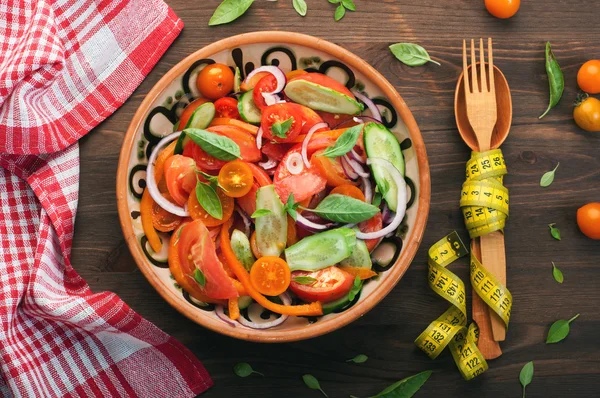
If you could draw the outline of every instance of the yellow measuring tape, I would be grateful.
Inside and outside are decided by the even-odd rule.
[[[454,261],[468,254],[468,250],[456,232],[453,232],[429,248],[428,273],[429,286],[439,295],[451,304],[450,308],[428,326],[415,340],[415,344],[433,360],[448,346],[461,374],[466,380],[470,380],[489,369],[487,363],[477,346],[479,330],[475,322],[467,327],[466,292],[463,281],[446,267]],[[502,152],[498,149],[481,153],[474,152],[467,164],[467,179],[463,185],[461,196],[461,207],[471,239],[503,228],[508,214],[508,191],[502,184],[503,176],[507,173]],[[512,295],[493,275],[486,270],[478,259],[472,253],[470,264],[470,278],[473,289],[503,320],[508,328],[512,303]]]

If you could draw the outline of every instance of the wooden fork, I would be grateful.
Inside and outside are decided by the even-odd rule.
[[[475,133],[480,153],[491,149],[491,143],[492,133],[497,120],[496,94],[495,89],[492,44],[491,37],[488,41],[488,53],[489,63],[487,72],[486,68],[483,39],[480,39],[480,73],[481,83],[479,85],[474,40],[471,40],[471,79],[472,91],[469,83],[466,41],[463,41],[463,51],[464,87],[468,119]],[[482,263],[500,282],[506,286],[506,262],[503,232],[497,231],[480,237],[481,257]],[[504,341],[506,333],[505,325],[501,318],[490,308],[488,308],[491,324],[492,333],[495,341]]]

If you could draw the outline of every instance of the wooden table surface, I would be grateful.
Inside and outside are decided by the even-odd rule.
[[[581,0],[524,0],[518,15],[509,21],[495,19],[486,12],[482,0],[355,0],[358,10],[337,23],[333,21],[334,6],[325,0],[308,0],[309,14],[303,19],[294,12],[290,1],[269,2],[257,0],[247,14],[232,24],[209,28],[207,22],[220,0],[166,0],[185,23],[184,31],[128,101],[116,112],[81,141],[81,185],[72,262],[94,291],[113,290],[131,307],[191,349],[211,373],[216,384],[204,397],[320,397],[318,392],[306,389],[300,375],[312,372],[330,397],[368,396],[405,377],[430,368],[436,372],[416,396],[423,397],[520,397],[519,371],[526,362],[534,360],[536,376],[527,390],[527,397],[597,397],[600,389],[600,305],[600,241],[585,239],[575,224],[576,209],[586,203],[600,200],[600,134],[583,133],[572,121],[572,104],[577,93],[576,76],[579,67],[586,59],[600,59],[600,4]],[[424,137],[431,167],[432,194],[429,220],[422,245],[408,272],[388,297],[361,319],[334,333],[307,341],[282,345],[266,345],[239,341],[207,331],[176,312],[158,295],[138,270],[123,238],[117,214],[115,179],[118,158],[125,131],[143,97],[166,71],[192,52],[216,40],[236,34],[261,30],[287,30],[315,35],[341,45],[377,68],[398,90],[414,114]],[[512,89],[514,109],[513,129],[503,148],[510,171],[505,183],[511,192],[511,211],[506,233],[508,284],[515,301],[503,356],[490,362],[490,371],[468,383],[463,381],[448,352],[432,362],[412,342],[427,324],[447,308],[447,304],[428,288],[426,278],[426,253],[430,245],[454,229],[467,237],[458,205],[459,193],[469,152],[458,135],[453,114],[454,88],[461,69],[461,39],[493,36],[495,63],[503,70]],[[549,39],[565,74],[566,88],[562,101],[547,117],[537,120],[548,104],[548,85],[544,67],[544,45]],[[394,59],[386,47],[395,42],[421,43],[442,66],[406,67]],[[544,343],[550,323],[558,319],[567,319],[580,312],[566,341],[551,346]],[[238,378],[232,371],[233,364],[247,360],[267,377]],[[546,190],[538,186],[541,175],[561,162],[554,184]],[[551,260],[564,272],[565,282],[560,286],[552,277]],[[359,352],[369,355],[369,361],[360,365],[344,363]],[[469,280],[466,260],[451,267],[464,280]],[[555,222],[562,232],[562,242],[551,238],[547,224]]]

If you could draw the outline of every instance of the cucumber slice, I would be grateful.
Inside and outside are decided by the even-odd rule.
[[[199,106],[193,113],[185,127],[181,130],[188,128],[193,128],[204,129],[208,127],[212,121],[215,115],[216,110],[214,104],[210,101]],[[191,140],[183,131],[177,141],[174,151],[175,154],[181,154],[185,145]]]
[[[331,313],[338,313],[343,311],[349,307],[357,301],[360,297],[360,291],[351,302],[348,294],[341,298],[337,300],[322,304],[323,316]],[[361,280],[361,290],[362,288],[362,282]]]
[[[372,263],[369,251],[364,241],[360,239],[356,239],[356,245],[351,255],[347,258],[341,261],[339,265],[354,267],[372,269]]]
[[[256,206],[257,209],[265,209],[269,210],[273,213],[256,219],[256,241],[259,253],[263,256],[274,256],[279,257],[286,246],[287,238],[287,216],[282,203],[275,190],[274,185],[268,185],[258,189],[257,193]]]
[[[261,112],[256,106],[253,100],[252,96],[253,90],[250,90],[240,96],[238,104],[238,108],[240,115],[244,121],[248,123],[255,124],[260,124],[262,116]]]
[[[284,90],[285,94],[293,101],[306,106],[314,110],[318,110],[333,113],[355,115],[360,114],[364,106],[352,98],[339,92],[312,82],[304,80],[295,80],[288,83]]]
[[[240,296],[238,299],[238,305],[240,310],[248,308],[253,301],[253,299],[249,296]]]
[[[364,145],[368,158],[378,158],[386,160],[393,164],[400,172],[404,177],[405,173],[405,167],[404,158],[398,141],[392,132],[383,125],[371,122],[366,124],[364,131]],[[391,211],[396,211],[398,203],[398,188],[389,174],[382,166],[372,165],[371,168],[380,193],[381,192]]]
[[[357,241],[355,231],[349,228],[343,227],[320,233],[305,238],[285,250],[285,254],[286,260],[291,271],[299,270],[310,271],[316,271],[338,263],[351,255],[356,245]]]
[[[243,265],[249,272],[251,268],[255,261],[255,259],[251,251],[250,242],[245,234],[239,230],[235,229],[232,233],[231,238],[231,246],[237,258]]]
[[[241,73],[239,67],[237,67],[235,68],[234,79],[234,93],[236,93],[240,92],[241,80]]]

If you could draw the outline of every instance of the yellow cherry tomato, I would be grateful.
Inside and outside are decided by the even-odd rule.
[[[485,0],[485,5],[488,11],[494,16],[501,19],[507,19],[512,17],[516,14],[520,7],[520,0]]]
[[[590,132],[600,132],[600,100],[584,95],[576,104],[573,114],[574,120],[579,127]]]

